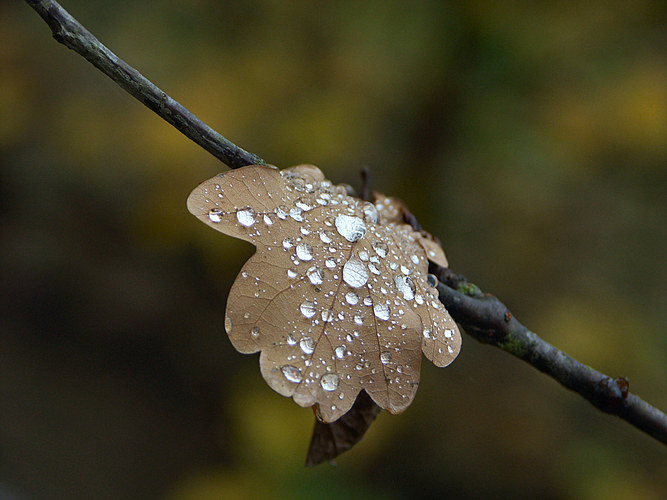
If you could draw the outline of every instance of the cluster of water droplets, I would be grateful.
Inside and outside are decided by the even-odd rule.
[[[267,251],[277,253],[287,285],[277,277],[274,284],[294,291],[295,310],[285,326],[284,344],[290,349],[276,369],[287,382],[308,388],[313,395],[318,387],[335,399],[344,400],[343,386],[359,384],[363,373],[367,384],[382,382],[393,385],[406,399],[415,381],[405,373],[418,374],[418,365],[399,364],[397,355],[408,343],[408,333],[415,325],[415,311],[423,319],[431,315],[421,308],[439,308],[432,275],[426,275],[425,255],[408,226],[382,223],[386,201],[376,205],[348,196],[344,188],[309,172],[299,171],[298,167],[280,172],[286,183],[282,191],[264,193],[276,208],[260,211],[258,206],[242,206],[224,211],[218,203],[225,196],[219,184],[205,194],[214,205],[208,212],[208,220],[216,225],[226,221],[226,214],[236,218],[237,227],[245,228],[250,241]],[[271,288],[262,286],[260,277],[240,276],[250,281],[254,279],[255,297],[261,298]],[[440,325],[428,319],[419,333],[428,340]],[[251,338],[264,349],[263,333],[257,325],[251,327]],[[230,318],[227,330],[231,337],[232,326]],[[357,392],[349,390],[352,403]],[[447,339],[455,333],[444,331]],[[332,403],[328,409],[334,411],[337,407]]]

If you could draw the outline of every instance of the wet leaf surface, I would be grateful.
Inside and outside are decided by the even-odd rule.
[[[434,277],[428,274],[428,260],[447,265],[443,250],[425,234],[402,222],[400,202],[377,194],[375,204],[347,195],[345,188],[331,184],[317,167],[304,165],[280,171],[274,167],[248,166],[219,175],[199,185],[188,198],[188,208],[197,218],[222,233],[251,242],[258,250],[245,264],[230,291],[224,326],[235,348],[243,353],[259,353],[262,376],[273,389],[304,407],[317,405],[319,418],[326,423],[335,421],[348,412],[363,389],[379,407],[398,414],[412,402],[419,382],[421,353],[438,366],[447,366],[458,355],[461,339],[456,325],[437,298]]]

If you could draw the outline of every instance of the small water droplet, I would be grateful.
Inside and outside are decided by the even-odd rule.
[[[296,278],[298,275],[296,271],[292,269],[288,269],[287,272],[287,276],[290,278]]]
[[[286,249],[292,248],[294,245],[294,240],[291,238],[285,238],[282,243],[282,246]]]
[[[453,336],[455,332],[453,329],[446,329],[445,331],[444,329],[444,334],[447,339],[451,339]]]
[[[307,318],[311,318],[317,313],[315,305],[313,302],[306,301],[301,304],[300,309],[301,313]]]
[[[415,298],[415,302],[419,305],[423,305],[424,303],[424,299],[422,295],[416,295]]]
[[[432,330],[428,328],[424,328],[423,331],[423,335],[425,339],[430,339],[431,337]]]
[[[365,262],[369,260],[369,255],[367,251],[365,250],[360,250],[358,254],[360,259]]]
[[[380,258],[384,258],[386,257],[388,252],[388,248],[387,244],[383,241],[379,240],[375,241],[374,241],[372,245],[375,251]]]
[[[264,215],[263,218],[265,224],[269,226],[273,224],[273,220],[267,215]]]
[[[375,264],[370,263],[368,266],[369,270],[374,274],[376,275],[380,275],[381,273],[381,272]]]
[[[322,322],[323,321],[326,323],[331,322],[334,318],[334,312],[331,310],[323,310],[321,313]]]
[[[416,288],[414,283],[411,278],[404,276],[400,275],[396,275],[394,278],[395,285],[398,290],[403,296],[404,300],[412,300],[414,297]]]
[[[310,355],[314,352],[315,344],[313,338],[309,337],[304,337],[300,340],[299,345],[304,354]]]
[[[383,365],[387,365],[391,360],[392,356],[391,352],[387,351],[383,351],[380,356],[380,360]]]
[[[280,206],[279,206],[274,209],[274,213],[282,220],[284,220],[287,218],[288,212],[289,211],[287,207],[283,205],[282,205]]]
[[[330,235],[327,231],[323,231],[319,233],[319,235],[320,239],[323,243],[328,244],[332,242],[332,239]]]
[[[324,390],[328,392],[334,391],[338,387],[339,383],[339,376],[334,373],[326,373],[321,379],[321,385]]]
[[[222,219],[223,211],[219,208],[212,208],[209,212],[208,216],[210,221],[214,223],[219,223]]]
[[[336,217],[335,225],[338,231],[344,238],[350,242],[355,242],[363,238],[366,233],[366,225],[362,219],[358,217],[341,214]]]
[[[368,281],[369,276],[363,263],[357,259],[350,259],[345,264],[343,268],[343,279],[350,287],[357,288],[364,286]]]
[[[414,254],[410,256],[411,261],[416,265],[418,265],[420,262],[420,260],[418,256]]]
[[[375,316],[379,319],[385,321],[389,319],[389,306],[386,304],[376,304],[373,309],[374,311]]]
[[[230,317],[226,315],[225,320],[225,324],[224,324],[226,332],[229,334],[231,334],[232,330],[232,321]]]
[[[259,337],[260,333],[260,329],[258,326],[254,326],[251,330],[251,336],[256,339],[257,338]]]
[[[307,270],[307,275],[310,281],[314,285],[321,285],[324,280],[324,276],[323,272],[319,267],[313,266]]]
[[[312,246],[308,244],[303,243],[296,246],[296,253],[297,257],[303,261],[309,261],[313,259],[313,250]]]
[[[239,223],[244,226],[248,227],[252,226],[255,222],[255,212],[250,208],[247,208],[237,211],[236,216]]]
[[[291,334],[287,336],[287,344],[292,346],[296,344],[297,342],[296,338]]]
[[[343,358],[345,355],[346,350],[345,346],[339,346],[335,348],[335,354],[338,359],[343,359]]]
[[[370,296],[366,296],[363,300],[363,304],[366,306],[370,306],[374,303],[373,302]]]
[[[378,212],[376,208],[372,203],[366,202],[363,206],[363,211],[366,218],[369,222],[373,223],[377,223],[379,219]]]
[[[281,370],[286,379],[291,382],[295,383],[299,383],[302,379],[302,375],[301,370],[296,367],[292,365],[286,365],[282,366]]]
[[[325,260],[325,264],[327,268],[332,269],[336,267],[336,261],[333,259],[329,258]]]
[[[354,322],[358,325],[363,325],[364,315],[363,313],[356,313],[354,317]]]
[[[427,281],[428,285],[434,288],[437,287],[438,281],[437,277],[436,276],[432,274],[428,274],[427,277]]]
[[[314,207],[315,206],[311,205],[301,198],[300,198],[295,201],[295,205],[303,211],[308,211],[313,209]]]
[[[400,268],[402,273],[406,275],[407,275],[411,274],[411,270],[406,266],[405,265],[401,265]]]
[[[291,218],[298,222],[302,222],[304,220],[302,214],[302,209],[298,207],[292,207],[290,210],[289,215]]]
[[[309,234],[310,234],[311,231],[306,227],[302,226],[300,229],[301,234],[305,236]]]
[[[356,293],[351,291],[346,294],[345,298],[348,304],[352,305],[356,305],[359,301],[359,297]]]

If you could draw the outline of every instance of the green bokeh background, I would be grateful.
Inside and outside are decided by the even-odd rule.
[[[465,337],[461,356],[443,371],[424,362],[420,389],[413,405],[400,416],[381,415],[361,444],[331,467],[303,468],[313,414],[271,391],[260,377],[256,357],[235,353],[222,329],[226,293],[252,247],[209,230],[186,212],[185,200],[194,185],[227,168],[144,108],[79,56],[53,41],[45,24],[23,1],[0,4],[0,251],[2,276],[0,330],[0,498],[136,499],[199,500],[225,498],[425,498],[661,499],[667,490],[665,446],[590,405],[513,357]],[[665,1],[467,2],[95,1],[70,0],[63,5],[109,47],[222,134],[281,168],[304,162],[318,164],[332,180],[358,186],[361,167],[372,168],[375,189],[403,198],[426,229],[441,238],[453,269],[500,297],[527,326],[581,361],[614,376],[628,376],[631,390],[667,410],[667,8]]]

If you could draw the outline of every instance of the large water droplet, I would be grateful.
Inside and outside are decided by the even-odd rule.
[[[335,225],[338,231],[344,238],[350,242],[354,242],[363,238],[366,233],[366,225],[362,219],[358,217],[341,214],[336,217]]]
[[[365,266],[359,259],[350,259],[345,264],[343,268],[343,279],[350,287],[357,288],[364,286],[368,281],[369,276]]]
[[[375,316],[379,319],[385,321],[389,319],[389,306],[386,304],[376,304],[373,309],[374,311]]]
[[[359,301],[359,299],[358,295],[354,292],[348,292],[345,297],[346,300],[348,304],[352,305],[356,305]]]
[[[301,370],[296,367],[292,365],[285,365],[281,367],[282,373],[288,381],[295,383],[301,382],[302,378]]]
[[[247,208],[237,211],[236,216],[239,223],[244,226],[248,227],[252,226],[255,222],[255,212],[250,208]]]
[[[339,384],[339,376],[334,373],[327,373],[322,377],[321,381],[321,385],[324,390],[330,392],[336,390]]]
[[[319,268],[315,266],[309,268],[307,272],[307,276],[312,284],[317,286],[322,284],[324,280],[324,276],[323,271]]]
[[[296,252],[297,257],[303,261],[309,261],[313,259],[313,250],[312,246],[308,244],[304,243],[297,245]]]
[[[222,219],[223,211],[219,208],[211,208],[208,215],[210,221],[214,223],[219,223]]]
[[[300,309],[301,313],[307,318],[311,318],[317,313],[315,305],[313,302],[306,301],[301,304]]]
[[[387,351],[383,351],[380,356],[380,360],[383,365],[387,365],[391,360],[392,356],[391,352]]]
[[[313,338],[309,337],[305,337],[300,340],[299,344],[301,349],[304,353],[305,354],[309,355],[313,353],[314,352],[315,344]]]
[[[395,286],[398,290],[403,296],[405,300],[412,300],[414,297],[416,288],[414,283],[411,278],[402,275],[398,275],[394,277]]]

